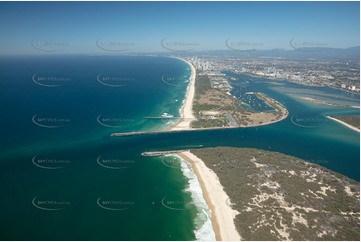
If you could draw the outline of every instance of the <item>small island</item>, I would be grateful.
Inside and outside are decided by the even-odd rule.
[[[258,149],[246,148],[216,147],[191,150],[178,154],[184,159],[191,163],[194,171],[200,181],[205,199],[212,211],[212,222],[219,239],[266,240],[360,240],[360,187],[358,182],[322,167],[288,155]],[[227,236],[232,229],[237,231],[239,235]],[[215,187],[218,183],[220,187]]]

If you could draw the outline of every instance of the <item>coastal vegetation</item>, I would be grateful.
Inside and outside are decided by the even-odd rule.
[[[193,111],[196,118],[191,124],[192,128],[230,127],[243,127],[260,125],[275,122],[287,117],[288,112],[281,104],[262,93],[252,93],[262,100],[274,110],[261,112],[245,108],[242,102],[224,90],[212,88],[210,78],[206,75],[197,75],[195,83],[195,96],[193,102]]]
[[[340,174],[331,171],[325,168],[285,154],[250,148],[217,147],[217,148],[194,149],[190,151],[203,161],[207,167],[213,170],[218,177],[220,182],[230,199],[229,201],[225,201],[225,205],[230,206],[239,213],[235,218],[235,226],[244,240],[359,240],[360,236],[359,218],[360,202],[360,190],[359,183]]]
[[[360,129],[360,117],[358,116],[332,116],[332,117],[342,121],[356,128]]]

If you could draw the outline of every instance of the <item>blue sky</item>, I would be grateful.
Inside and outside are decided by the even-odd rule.
[[[178,50],[211,50],[228,49],[226,43],[236,48],[245,48],[268,49],[278,48],[291,49],[290,41],[297,43],[312,43],[316,46],[344,48],[358,46],[360,42],[360,13],[359,2],[178,2],[0,2],[0,54],[36,54],[43,49],[57,52],[90,54],[112,52],[144,52]]]

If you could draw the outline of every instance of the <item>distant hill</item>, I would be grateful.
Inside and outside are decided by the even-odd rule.
[[[345,48],[314,47],[299,48],[290,50],[281,49],[261,50],[252,49],[243,51],[227,50],[200,51],[178,52],[165,52],[157,53],[162,55],[166,54],[172,55],[176,54],[179,56],[192,56],[196,55],[201,56],[208,56],[233,57],[237,56],[244,57],[275,57],[291,59],[311,59],[309,58],[324,60],[338,60],[359,61],[360,57],[360,46],[355,46],[357,47]]]

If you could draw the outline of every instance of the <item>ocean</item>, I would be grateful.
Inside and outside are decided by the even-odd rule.
[[[325,87],[306,87],[284,81],[277,81],[226,72],[233,86],[232,95],[248,103],[249,107],[262,111],[267,109],[266,105],[246,92],[263,92],[280,102],[290,111],[288,118],[278,123],[259,127],[143,135],[128,137],[111,137],[110,133],[162,129],[172,124],[179,115],[190,76],[190,69],[186,63],[174,58],[149,56],[62,56],[45,55],[1,58],[0,63],[1,136],[0,143],[0,187],[2,192],[1,207],[1,240],[179,240],[212,239],[214,235],[210,225],[209,214],[197,181],[186,162],[172,156],[158,157],[143,157],[140,153],[147,151],[224,146],[259,148],[295,156],[326,167],[359,181],[360,142],[358,133],[328,119],[323,115],[359,115],[359,108],[328,106],[308,102],[297,97],[308,97],[358,107],[360,96]]]

